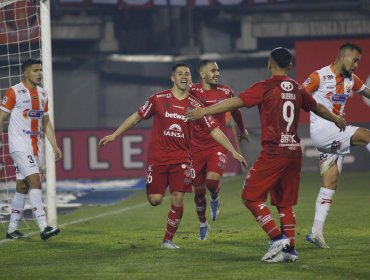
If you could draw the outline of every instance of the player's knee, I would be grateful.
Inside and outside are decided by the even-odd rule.
[[[249,209],[253,208],[253,205],[257,202],[249,200],[242,198],[242,202],[245,206],[245,207]]]
[[[214,190],[218,188],[220,184],[220,180],[208,179],[206,179],[206,185],[209,190]]]
[[[23,194],[27,194],[29,190],[29,186],[22,182],[18,182],[17,180],[16,188],[16,192]]]
[[[41,182],[39,174],[37,174],[39,173],[30,175],[26,178],[27,184],[28,184],[30,188],[37,189],[41,189]]]
[[[148,195],[147,197],[148,201],[151,206],[157,206],[161,204],[163,200],[163,196],[159,195]]]

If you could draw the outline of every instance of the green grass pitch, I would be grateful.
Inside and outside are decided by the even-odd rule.
[[[45,242],[40,239],[39,234],[33,234],[30,241],[13,241],[0,243],[0,279],[165,279],[343,279],[370,279],[370,173],[354,173],[344,172],[340,179],[338,191],[335,196],[325,229],[325,237],[330,249],[319,249],[304,241],[305,235],[309,232],[313,218],[315,201],[320,185],[320,176],[315,173],[303,173],[299,203],[295,208],[297,222],[296,233],[296,245],[300,260],[296,263],[266,264],[260,261],[268,246],[268,239],[247,209],[242,204],[240,199],[243,177],[224,178],[221,190],[221,212],[218,220],[211,222],[211,230],[206,241],[198,241],[198,223],[191,194],[186,195],[184,216],[174,240],[182,248],[172,251],[160,249],[165,228],[169,202],[168,197],[159,207],[152,207],[147,204],[144,191],[140,191],[128,200],[109,206],[87,206],[66,215],[59,216],[58,221],[62,230],[60,235]],[[29,222],[31,229],[27,229],[24,233],[35,233],[37,229],[33,222]],[[5,236],[5,229],[0,227],[1,241]],[[276,208],[270,208],[276,218]]]

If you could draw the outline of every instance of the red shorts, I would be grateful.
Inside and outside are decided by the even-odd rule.
[[[267,158],[260,155],[260,156],[255,163],[250,169],[245,180],[244,187],[242,194],[242,198],[246,200],[257,201],[261,201],[265,202],[269,192],[271,197],[271,204],[280,207],[289,207],[297,204],[298,195],[302,162],[302,157],[294,158]]]
[[[202,151],[198,151],[193,153],[193,166],[195,173],[195,178],[193,182],[195,186],[200,186],[204,185],[206,178],[207,172],[213,172],[218,173],[221,177],[223,174],[226,166],[227,160],[227,155],[223,147],[215,147],[210,149],[206,149]]]
[[[189,163],[180,163],[182,164],[158,165],[148,165],[146,183],[146,190],[147,194],[160,194],[164,195],[168,185],[169,187],[170,193],[175,192],[192,192],[192,181],[194,173],[193,169]]]

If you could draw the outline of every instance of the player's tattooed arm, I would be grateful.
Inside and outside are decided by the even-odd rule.
[[[369,99],[370,99],[370,88],[366,87],[364,87],[366,88],[362,91],[358,93],[360,94]]]

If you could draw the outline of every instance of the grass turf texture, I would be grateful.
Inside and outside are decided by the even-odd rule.
[[[45,242],[36,234],[28,241],[16,240],[0,244],[0,279],[7,279],[248,279],[370,279],[370,209],[369,205],[370,191],[370,173],[344,173],[341,177],[339,189],[335,196],[325,230],[325,237],[330,249],[318,249],[304,240],[312,224],[315,202],[320,184],[319,174],[307,173],[302,176],[299,204],[295,208],[297,222],[296,235],[296,245],[299,256],[298,263],[266,264],[260,261],[268,246],[268,239],[247,209],[242,204],[240,199],[243,177],[224,178],[221,191],[221,212],[217,221],[211,223],[211,229],[207,241],[198,241],[198,223],[191,194],[186,195],[184,216],[174,240],[181,248],[173,251],[160,249],[165,228],[169,202],[168,198],[158,207],[152,207],[146,204],[145,194],[142,190],[128,200],[109,206],[87,206],[67,215],[59,216],[58,220],[62,230],[59,236]],[[33,222],[29,222],[32,228],[24,232],[37,232]],[[276,208],[270,208],[277,222]],[[0,232],[3,239],[6,231],[1,227]],[[209,218],[209,205],[206,213]],[[97,218],[91,218],[98,215],[103,215]]]

